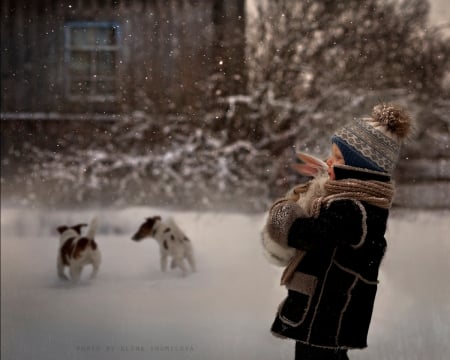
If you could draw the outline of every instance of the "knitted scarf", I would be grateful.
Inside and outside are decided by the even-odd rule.
[[[394,183],[371,180],[345,179],[343,180],[327,180],[324,184],[324,194],[312,199],[307,210],[312,217],[316,218],[319,214],[322,206],[328,207],[332,201],[341,200],[352,200],[364,202],[384,209],[389,209],[392,204],[394,193]],[[296,254],[291,260],[284,271],[281,280],[281,285],[286,285],[291,279],[294,274],[297,267],[302,260],[306,252],[301,250],[297,250]],[[307,187],[301,186],[296,189],[298,193],[307,191]]]
[[[394,194],[394,186],[393,182],[386,182],[371,180],[346,179],[344,180],[329,180],[324,184],[325,194],[313,200],[311,204],[311,210],[314,217],[318,216],[321,206],[325,204],[327,206],[333,201],[347,199],[361,201],[384,209],[388,209],[391,207]]]

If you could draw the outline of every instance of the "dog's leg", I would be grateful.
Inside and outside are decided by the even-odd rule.
[[[64,265],[60,256],[58,256],[57,263],[57,273],[59,278],[65,280],[69,280],[69,278],[65,275],[64,270]]]
[[[191,268],[192,272],[196,272],[196,264],[195,259],[193,255],[193,251],[192,250],[188,250],[190,251],[187,251],[186,256],[188,262]]]
[[[92,268],[92,272],[90,276],[90,279],[94,279],[96,276],[99,270],[99,267],[100,263],[96,261],[95,260],[92,264],[93,270]]]
[[[92,272],[90,276],[90,279],[94,279],[95,278],[97,274],[99,269],[99,265],[97,263],[93,263],[93,267]]]
[[[100,252],[96,251],[98,252],[94,252],[91,256],[92,267],[93,267],[90,279],[94,279],[98,273],[101,262],[101,256]]]
[[[71,279],[73,283],[77,283],[80,280],[82,267],[78,265],[71,265],[70,268],[70,273]]]
[[[161,256],[160,261],[161,271],[164,272],[166,271],[167,267],[167,262],[168,254],[166,253],[161,252]]]
[[[184,259],[183,257],[177,257],[173,260],[175,260],[175,264],[182,270],[182,273],[183,277],[187,275],[187,268],[185,264]]]

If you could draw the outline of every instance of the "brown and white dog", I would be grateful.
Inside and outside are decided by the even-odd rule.
[[[139,241],[147,237],[151,237],[158,241],[160,249],[160,262],[161,270],[165,273],[167,266],[167,259],[170,255],[172,259],[171,268],[179,267],[181,270],[184,277],[187,273],[187,268],[184,260],[186,259],[189,264],[192,271],[196,272],[196,265],[194,257],[192,244],[190,240],[178,226],[172,218],[163,221],[160,216],[155,216],[146,219],[146,220],[139,228],[137,232],[133,235],[132,240]]]
[[[101,255],[98,246],[94,240],[97,226],[97,218],[94,218],[91,223],[87,232],[84,236],[81,233],[81,228],[88,225],[86,224],[79,224],[71,227],[64,225],[57,228],[60,235],[60,245],[57,260],[57,272],[59,277],[65,280],[69,280],[64,271],[65,267],[69,267],[70,279],[75,283],[80,280],[81,273],[85,265],[92,265],[93,269],[90,278],[93,279],[98,272],[101,261]]]

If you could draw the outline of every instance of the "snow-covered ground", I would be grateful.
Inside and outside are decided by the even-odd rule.
[[[58,239],[55,229],[59,224],[86,222],[97,212],[93,210],[63,210],[15,209],[2,207],[1,212],[1,355],[3,360],[51,359],[152,359],[196,360],[221,359],[293,359],[294,342],[273,338],[269,330],[277,305],[285,295],[285,290],[277,285],[282,269],[274,267],[267,262],[261,252],[259,235],[265,215],[218,213],[170,212],[193,240],[199,271],[182,279],[178,270],[160,273],[157,243],[150,239],[135,244],[130,238],[145,217],[169,212],[150,208],[131,208],[98,213],[100,225],[97,241],[102,251],[103,261],[98,278],[90,282],[85,279],[76,287],[58,281],[56,274],[56,255]],[[367,350],[350,352],[352,360],[445,360],[450,352],[450,234],[449,212],[397,212],[392,213],[387,233],[389,248],[382,266],[379,289]]]

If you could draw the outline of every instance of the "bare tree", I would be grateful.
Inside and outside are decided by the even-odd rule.
[[[450,46],[435,29],[428,28],[426,23],[429,9],[428,0],[399,1],[387,0],[353,0],[342,2],[327,0],[305,1],[278,0],[259,4],[252,29],[249,56],[251,72],[251,85],[254,89],[269,88],[274,92],[276,97],[289,98],[297,101],[306,97],[315,97],[331,86],[338,86],[342,88],[364,88],[369,90],[385,88],[405,88],[411,91],[432,94],[441,92],[444,74],[449,71]]]

